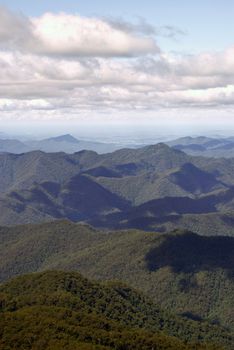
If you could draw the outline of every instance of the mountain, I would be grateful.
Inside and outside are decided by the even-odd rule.
[[[216,349],[222,345],[231,350],[231,335],[223,328],[205,323],[188,320],[160,310],[157,306],[138,292],[121,283],[116,282],[108,283],[99,283],[88,280],[79,274],[72,272],[61,272],[51,271],[16,278],[0,287],[1,309],[1,329],[0,348],[9,349],[17,346],[17,349],[31,348],[36,349],[128,349],[149,349],[173,349],[177,350],[202,349]]]
[[[112,150],[116,150],[119,146],[112,144],[108,144],[96,142],[78,140],[71,135],[67,134],[42,140],[36,141],[28,141],[27,146],[32,150],[40,150],[46,152],[65,152],[71,154],[85,149],[88,150],[93,150],[99,153],[105,153]]]
[[[234,142],[232,137],[226,138],[219,138],[197,137],[185,137],[181,138],[168,142],[167,144],[179,150],[186,152],[187,154],[194,155],[219,158],[219,157],[230,158],[234,157]]]
[[[83,140],[79,140],[74,137],[70,134],[62,135],[41,140],[26,140],[22,141],[14,139],[11,139],[6,136],[0,134],[0,153],[10,153],[19,154],[27,152],[38,151],[50,152],[54,153],[59,152],[65,152],[71,154],[85,149],[88,150],[92,150],[102,154],[103,153],[107,153],[119,149],[124,146],[120,144],[108,143],[96,142]]]
[[[160,231],[177,227],[191,228],[185,216],[190,215],[191,223],[198,220],[197,214],[209,215],[216,212],[218,218],[226,217],[228,211],[234,211],[233,173],[234,165],[234,160],[216,159],[210,159],[189,156],[164,144],[158,144],[138,149],[123,149],[112,153],[101,155],[91,151],[83,151],[72,154],[58,153],[47,153],[36,151],[18,155],[10,154],[0,155],[0,174],[1,178],[0,189],[0,223],[6,225],[22,223],[49,221],[62,218],[67,218],[74,221],[85,221],[95,226],[113,228],[127,228],[132,227]],[[222,229],[227,235],[232,229],[232,221],[220,220]],[[204,215],[199,220],[201,228],[197,232],[207,231],[208,235],[214,233],[210,226],[207,230],[203,230]],[[197,216],[191,219],[191,215]]]
[[[216,159],[190,156],[161,143],[156,145],[148,146],[138,149],[124,149],[102,155],[92,151],[81,151],[73,154],[57,153],[45,153],[41,151],[35,151],[22,154],[0,154],[0,224],[6,225],[43,222],[64,218],[74,221],[85,221],[90,224],[98,227],[114,229],[137,228],[148,230],[165,231],[176,227],[190,229],[201,234],[222,234],[233,235],[233,229],[234,205],[234,181],[233,177],[234,165],[234,159]],[[218,223],[217,227],[209,224],[213,214],[214,220]]]
[[[6,153],[4,152],[13,153],[21,153],[28,152],[30,149],[27,145],[20,141],[12,139],[0,139],[0,153]]]
[[[48,142],[52,141],[57,142],[65,142],[78,144],[80,141],[75,138],[71,135],[70,134],[66,134],[64,135],[63,135],[43,140]]]
[[[216,145],[220,143],[221,141],[218,139],[216,139],[204,136],[200,136],[196,137],[186,136],[187,137],[182,137],[175,140],[174,140],[167,142],[168,145],[173,146],[179,145],[184,146],[189,146],[194,144],[202,146],[215,142]]]
[[[139,231],[135,230],[111,231],[99,231],[89,226],[63,221],[57,221],[52,223],[36,225],[29,225],[0,228],[0,256],[0,280],[5,281],[14,276],[26,273],[48,270],[57,270],[78,271],[90,278],[102,280],[121,280],[131,286],[143,292],[162,308],[168,311],[183,315],[188,319],[195,319],[212,322],[234,330],[233,289],[234,277],[234,237],[210,237],[200,236],[188,231],[176,231],[166,234]]]
[[[0,153],[4,152],[9,153],[21,154],[22,153],[40,150],[39,151],[56,153],[57,152],[63,152],[71,154],[83,150],[89,150],[94,151],[100,154],[104,154],[123,149],[125,147],[132,149],[137,149],[143,147],[141,144],[133,144],[124,142],[119,144],[111,143],[98,142],[86,140],[79,140],[69,134],[61,135],[40,140],[23,140],[23,141],[12,139],[4,133],[0,134]],[[226,158],[230,158],[234,157],[234,141],[233,137],[225,138],[214,138],[202,136],[197,137],[184,137],[174,140],[166,142],[166,144],[175,149],[180,150],[190,155],[197,156],[201,156],[218,158],[222,157]]]

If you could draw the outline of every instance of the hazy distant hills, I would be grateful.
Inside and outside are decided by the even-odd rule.
[[[234,207],[234,159],[219,159],[199,157],[194,157],[161,143],[153,146],[148,146],[137,149],[124,149],[101,155],[91,151],[83,151],[72,154],[58,153],[45,153],[41,151],[36,151],[19,154],[0,154],[0,223],[6,225],[39,222],[64,218],[74,221],[85,221],[95,226],[110,228],[137,228],[163,231],[177,227],[189,229],[200,233],[233,235]],[[209,224],[213,219],[218,224],[213,226]]]
[[[70,154],[84,150],[90,150],[102,154],[109,153],[118,150],[120,150],[125,147],[134,149],[144,147],[139,144],[126,144],[126,142],[120,143],[107,143],[83,140],[79,140],[71,135],[67,134],[40,140],[25,140],[23,141],[11,138],[7,135],[0,132],[0,154],[5,152],[19,154],[38,150],[49,153],[64,152]],[[191,137],[189,136],[166,142],[169,146],[182,151],[190,155],[199,156],[219,158],[221,157],[228,158],[234,157],[234,137],[222,138],[214,138],[202,136],[196,137]]]
[[[30,149],[27,145],[22,142],[18,140],[10,139],[0,139],[0,153],[8,152],[9,153],[22,153],[30,151]],[[0,136],[1,138],[1,133]]]
[[[186,318],[199,320],[206,319],[216,324],[225,325],[229,330],[234,329],[233,305],[234,241],[234,237],[204,237],[185,231],[163,234],[133,230],[102,232],[85,225],[75,224],[62,221],[47,224],[19,226],[8,228],[0,227],[0,253],[1,257],[0,266],[0,280],[3,281],[20,274],[45,270],[66,270],[79,271],[88,277],[102,280],[117,279],[126,282],[131,286],[143,292],[150,297],[165,310],[171,313],[183,314]],[[204,327],[204,322],[198,328]]]
[[[22,141],[15,139],[9,138],[9,136],[3,133],[0,133],[0,153],[12,153],[19,154],[38,150],[50,153],[63,152],[71,154],[83,150],[90,150],[102,154],[112,152],[126,147],[135,149],[143,146],[139,144],[126,144],[126,142],[115,144],[117,143],[108,143],[91,141],[79,140],[69,134],[62,135],[41,140],[26,140]],[[198,156],[221,158],[219,157],[230,158],[234,157],[234,137],[220,138],[213,138],[204,136],[194,137],[189,136],[166,142],[169,146],[191,155]]]
[[[40,140],[25,140],[23,141],[11,138],[6,134],[0,132],[0,154],[5,152],[19,154],[39,150],[49,153],[65,152],[71,154],[84,150],[90,150],[102,154],[109,153],[126,147],[135,149],[143,147],[142,145],[123,142],[122,144],[98,142],[83,140],[79,140],[71,135],[69,134],[61,135],[56,137],[52,137]],[[234,157],[234,137],[221,138],[205,137],[206,136],[192,137],[189,136],[166,142],[166,144],[176,149],[183,151],[189,155],[209,157],[220,158],[220,157],[229,158]]]
[[[110,143],[92,142],[92,141],[79,140],[69,134],[62,135],[57,137],[53,137],[41,140],[21,141],[13,139],[8,139],[5,135],[0,133],[0,153],[5,152],[19,154],[36,150],[40,150],[46,152],[59,152],[74,153],[85,149],[95,151],[99,153],[105,153],[113,151],[121,148],[121,145],[114,144]]]
[[[185,137],[174,140],[167,143],[168,145],[192,155],[200,155],[208,157],[214,157],[218,158],[220,157],[229,158],[234,157],[234,137],[224,138],[212,138],[206,137],[200,136],[202,137]]]

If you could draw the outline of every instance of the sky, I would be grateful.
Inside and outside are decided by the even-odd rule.
[[[218,128],[224,125],[234,125],[234,2],[229,0],[201,0],[195,1],[175,0],[135,1],[129,0],[113,2],[103,0],[87,1],[60,0],[54,1],[19,1],[9,0],[0,2],[0,127],[6,125],[25,125],[25,123],[75,123],[95,125],[174,125],[178,128],[186,124]]]

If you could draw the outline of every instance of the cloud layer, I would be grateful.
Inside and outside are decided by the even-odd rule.
[[[0,8],[0,120],[12,116],[35,114],[43,110],[43,115],[49,118],[58,115],[68,116],[107,113],[111,114],[153,111],[175,109],[223,109],[232,110],[234,105],[234,46],[223,52],[210,52],[187,56],[162,52],[157,44],[157,30],[144,22],[133,24],[119,20],[82,17],[78,15],[61,13],[59,14],[47,13],[37,18],[29,18],[10,12],[4,8]],[[168,26],[167,33],[172,36],[179,30]]]

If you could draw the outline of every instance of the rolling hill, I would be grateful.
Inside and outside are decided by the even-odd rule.
[[[152,299],[165,310],[184,315],[189,319],[207,320],[234,330],[233,268],[234,264],[234,237],[210,237],[200,236],[187,231],[177,231],[167,234],[154,233],[135,230],[111,231],[99,231],[88,226],[61,221],[53,223],[0,228],[0,253],[1,257],[0,266],[0,281],[5,281],[14,276],[32,272],[48,270],[57,270],[78,271],[90,278],[102,280],[121,280],[129,285],[142,291]]]

